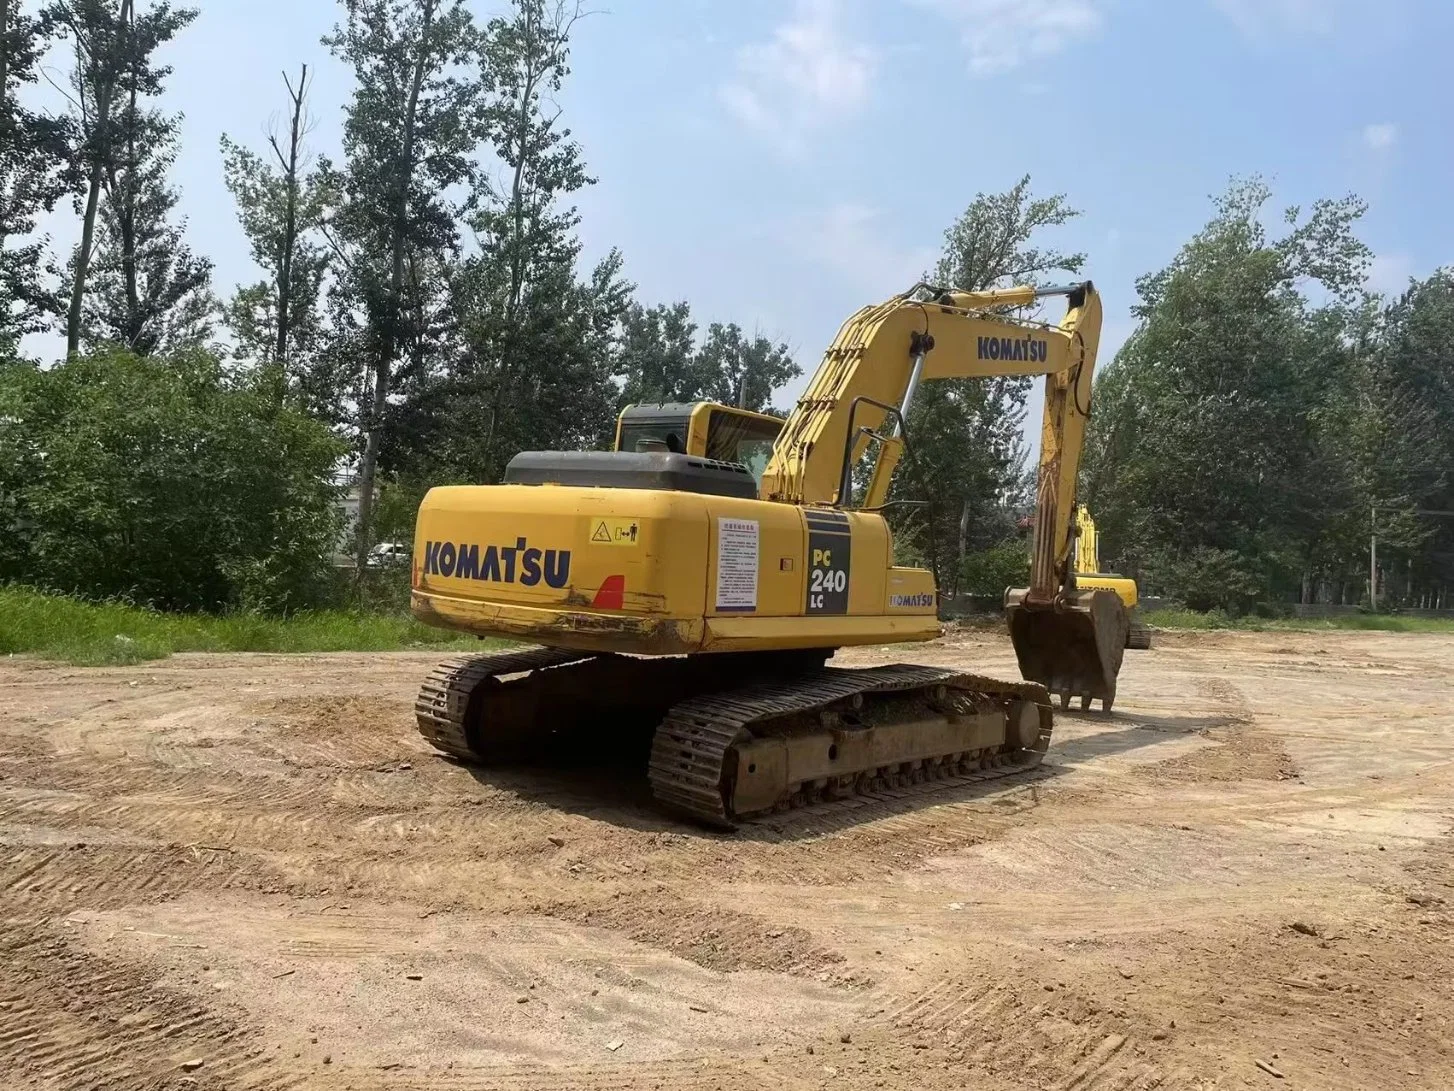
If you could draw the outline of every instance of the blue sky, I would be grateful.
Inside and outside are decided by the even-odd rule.
[[[1357,191],[1371,204],[1361,233],[1377,255],[1372,284],[1387,291],[1454,259],[1454,149],[1448,112],[1448,42],[1454,39],[1454,2],[1430,0],[597,0],[575,34],[572,77],[561,102],[598,184],[579,198],[588,257],[619,246],[644,303],[688,299],[700,323],[731,320],[788,343],[809,373],[841,320],[862,304],[904,289],[935,260],[944,230],[977,192],[1005,189],[1028,171],[1038,193],[1064,192],[1084,216],[1045,241],[1084,251],[1107,308],[1103,363],[1130,331],[1135,277],[1164,265],[1209,215],[1209,199],[1234,174],[1263,173],[1284,205]],[[177,178],[193,247],[214,258],[219,292],[255,276],[221,173],[220,134],[260,148],[268,117],[285,106],[280,70],[316,67],[314,148],[336,154],[349,77],[318,42],[342,10],[330,0],[201,0],[202,13],[165,54],[174,69],[166,105],[186,113]],[[53,224],[58,240],[69,235],[69,213]]]

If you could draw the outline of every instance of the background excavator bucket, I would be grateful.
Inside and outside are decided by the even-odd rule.
[[[1008,590],[1006,608],[1009,631],[1023,678],[1043,685],[1053,694],[1059,694],[1064,708],[1072,697],[1081,697],[1082,708],[1089,708],[1091,699],[1100,699],[1105,712],[1111,711],[1128,634],[1129,616],[1116,593],[1106,590],[1075,591],[1049,605],[1027,602],[1028,590]]]

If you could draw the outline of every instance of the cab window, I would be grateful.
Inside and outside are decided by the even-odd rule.
[[[706,457],[713,459],[738,463],[748,468],[759,486],[783,422],[776,420],[763,420],[718,409],[712,411],[709,422]]]
[[[687,453],[686,439],[690,423],[685,417],[678,421],[657,421],[638,423],[622,423],[618,450],[629,452],[656,452]]]

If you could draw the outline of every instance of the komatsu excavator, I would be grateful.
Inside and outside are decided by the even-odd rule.
[[[652,793],[667,809],[725,829],[769,811],[951,775],[994,778],[1039,764],[1052,737],[1051,691],[1111,703],[1128,631],[1125,610],[1113,591],[1076,589],[1072,557],[1075,484],[1090,401],[1102,306],[1090,282],[1068,286],[967,292],[922,285],[854,314],[842,327],[787,421],[714,403],[630,407],[621,415],[614,452],[522,452],[510,462],[501,485],[433,487],[419,507],[412,572],[412,612],[423,621],[459,631],[526,642],[532,647],[445,661],[424,682],[415,705],[419,730],[437,749],[468,762],[493,764],[568,748],[572,731],[625,739],[627,725],[656,724],[647,761]],[[839,647],[933,640],[940,632],[932,573],[896,564],[885,510],[893,468],[912,443],[904,424],[919,386],[943,378],[1044,374],[1046,387],[1030,587],[1009,595],[1009,627],[1025,681],[1004,681],[926,665],[826,666]],[[1058,325],[1018,319],[1004,313],[1053,295],[1068,300]]]
[[[1118,574],[1102,572],[1100,567],[1097,530],[1093,519],[1085,506],[1079,505],[1076,512],[1075,575],[1077,587],[1083,590],[1101,589],[1114,592],[1126,608],[1128,619],[1127,649],[1145,650],[1151,647],[1151,630],[1140,618],[1137,612],[1139,597],[1135,580]]]

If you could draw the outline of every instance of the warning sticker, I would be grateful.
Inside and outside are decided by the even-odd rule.
[[[759,539],[759,525],[757,521],[718,517],[716,610],[727,612],[750,612],[756,610],[757,594]]]
[[[597,545],[607,545],[632,547],[638,545],[640,533],[639,523],[633,519],[605,518],[593,520],[590,542]]]

